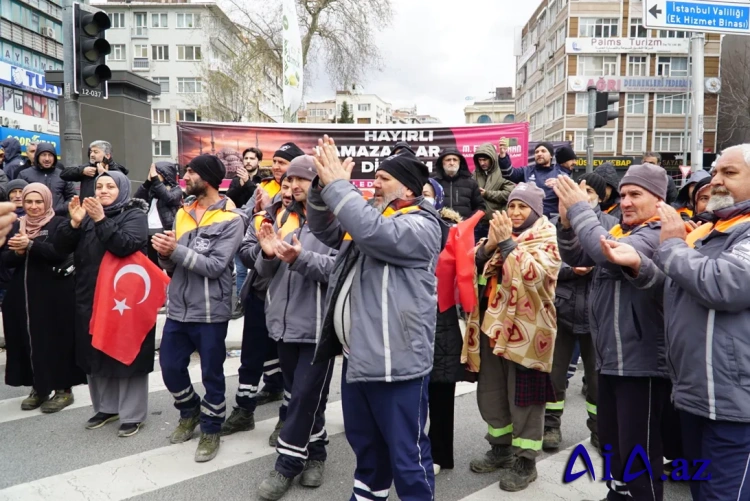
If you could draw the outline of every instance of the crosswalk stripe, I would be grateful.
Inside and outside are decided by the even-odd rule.
[[[23,411],[19,409],[22,401],[25,397],[18,397],[0,401],[0,423],[8,422],[40,415],[43,413],[38,409],[31,411]],[[91,405],[91,400],[87,384],[73,387],[74,403],[62,410],[64,411],[85,407]],[[160,371],[154,371],[149,376],[149,393],[166,390]],[[234,358],[227,358],[224,364],[224,373],[225,377],[237,376],[240,365],[240,357]],[[192,383],[201,383],[201,369],[200,365],[195,365],[188,370],[190,377]]]
[[[511,493],[513,501],[537,501],[541,499],[552,499],[564,501],[579,501],[583,499],[599,500],[605,498],[608,490],[605,483],[599,479],[593,483],[586,474],[570,484],[561,484],[566,465],[574,449],[579,444],[575,444],[569,448],[547,457],[537,463],[538,478],[523,491]],[[497,482],[462,499],[459,501],[496,501],[501,494]],[[603,469],[603,460],[588,439],[580,443],[585,446],[591,459],[595,475],[600,476]],[[583,461],[579,459],[574,467],[573,472],[583,471]]]
[[[184,444],[169,445],[119,459],[13,486],[0,491],[0,501],[39,501],[51,499],[70,501],[88,501],[92,499],[123,500],[247,462],[276,453],[275,449],[268,446],[268,437],[275,427],[276,417],[256,423],[254,432],[237,434],[222,438],[221,448],[216,458],[208,463],[196,463],[193,458],[197,441],[193,440]],[[344,432],[341,401],[328,403],[326,414],[326,427],[329,437]],[[476,391],[476,384],[458,383],[456,397]]]

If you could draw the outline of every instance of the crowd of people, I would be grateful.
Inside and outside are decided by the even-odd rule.
[[[191,440],[200,429],[195,462],[211,461],[220,452],[221,436],[253,430],[256,406],[278,401],[280,415],[268,442],[278,453],[275,467],[257,488],[263,500],[281,499],[297,477],[302,487],[316,488],[324,483],[328,438],[324,418],[336,356],[343,355],[341,391],[346,437],[357,458],[351,500],[385,500],[393,483],[402,501],[435,500],[435,474],[456,467],[453,449],[455,383],[476,381],[478,409],[487,426],[488,451],[466,465],[476,473],[497,472],[500,489],[511,492],[527,488],[537,477],[536,461],[541,451],[559,449],[568,381],[581,356],[591,444],[611,461],[607,500],[663,500],[663,472],[690,476],[697,460],[710,460],[711,481],[690,483],[694,500],[750,499],[745,480],[750,452],[748,382],[750,351],[743,321],[750,305],[750,144],[727,148],[710,172],[696,171],[679,190],[651,152],[621,176],[608,162],[573,180],[574,150],[542,142],[535,148],[533,165],[513,168],[505,139],[476,148],[473,174],[458,149],[443,150],[432,173],[406,142],[397,144],[375,173],[373,198],[366,199],[350,181],[354,161],[339,158],[334,140],[325,135],[310,153],[289,142],[273,153],[270,170],[262,169],[263,151],[249,147],[226,195],[219,191],[227,169],[214,155],[197,155],[184,168],[185,189],[180,188],[176,163],[156,162],[133,196],[127,169],[112,159],[112,146],[104,140],[91,143],[87,165],[64,168],[50,144],[28,145],[26,163],[14,138],[0,143],[5,158],[0,209],[0,283],[7,354],[5,384],[32,388],[21,409],[55,413],[73,403],[72,387],[87,383],[95,411],[85,428],[97,429],[119,420],[119,437],[136,435],[148,415],[148,379],[155,361],[155,327],[146,335],[133,361],[125,364],[93,346],[90,332],[97,278],[103,259],[144,253],[170,277],[158,362],[180,418],[169,439],[174,444]],[[229,414],[223,368],[229,320],[244,317],[239,385]],[[631,452],[640,446],[651,475],[625,476]],[[199,354],[204,395],[197,393],[187,372],[192,354]]]

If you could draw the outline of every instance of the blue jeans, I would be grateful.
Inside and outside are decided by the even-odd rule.
[[[236,284],[237,296],[239,299],[240,292],[246,278],[248,274],[248,270],[242,262],[237,254],[234,258],[235,265],[236,269]]]

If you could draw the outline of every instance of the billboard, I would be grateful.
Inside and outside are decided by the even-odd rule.
[[[393,146],[399,141],[406,141],[430,169],[442,150],[449,147],[457,149],[466,156],[470,170],[474,169],[473,154],[481,144],[491,143],[496,147],[500,138],[507,138],[510,144],[509,153],[513,166],[525,166],[527,162],[529,130],[529,123],[499,124],[476,124],[451,127],[436,125],[411,125],[297,124],[260,124],[193,122],[178,122],[178,163],[184,167],[193,157],[202,154],[215,154],[223,161],[227,169],[227,179],[221,186],[226,187],[242,162],[242,151],[249,147],[256,147],[263,152],[262,166],[271,166],[273,153],[284,143],[293,142],[310,155],[319,138],[327,134],[335,140],[341,157],[352,157],[356,163],[351,181],[359,188],[370,188],[380,161],[391,155]]]

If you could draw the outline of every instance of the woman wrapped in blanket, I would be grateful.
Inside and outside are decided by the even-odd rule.
[[[475,282],[480,305],[470,314],[462,354],[462,363],[466,363],[467,371],[476,374],[478,382],[477,396],[480,412],[488,427],[487,439],[492,448],[485,455],[472,461],[471,469],[479,474],[500,470],[499,488],[506,491],[520,491],[537,478],[536,459],[542,447],[545,402],[555,400],[550,378],[556,330],[555,291],[561,260],[558,250],[555,227],[543,214],[544,192],[533,184],[519,183],[509,197],[507,211],[494,213],[488,238],[480,241],[475,249],[476,263]]]

